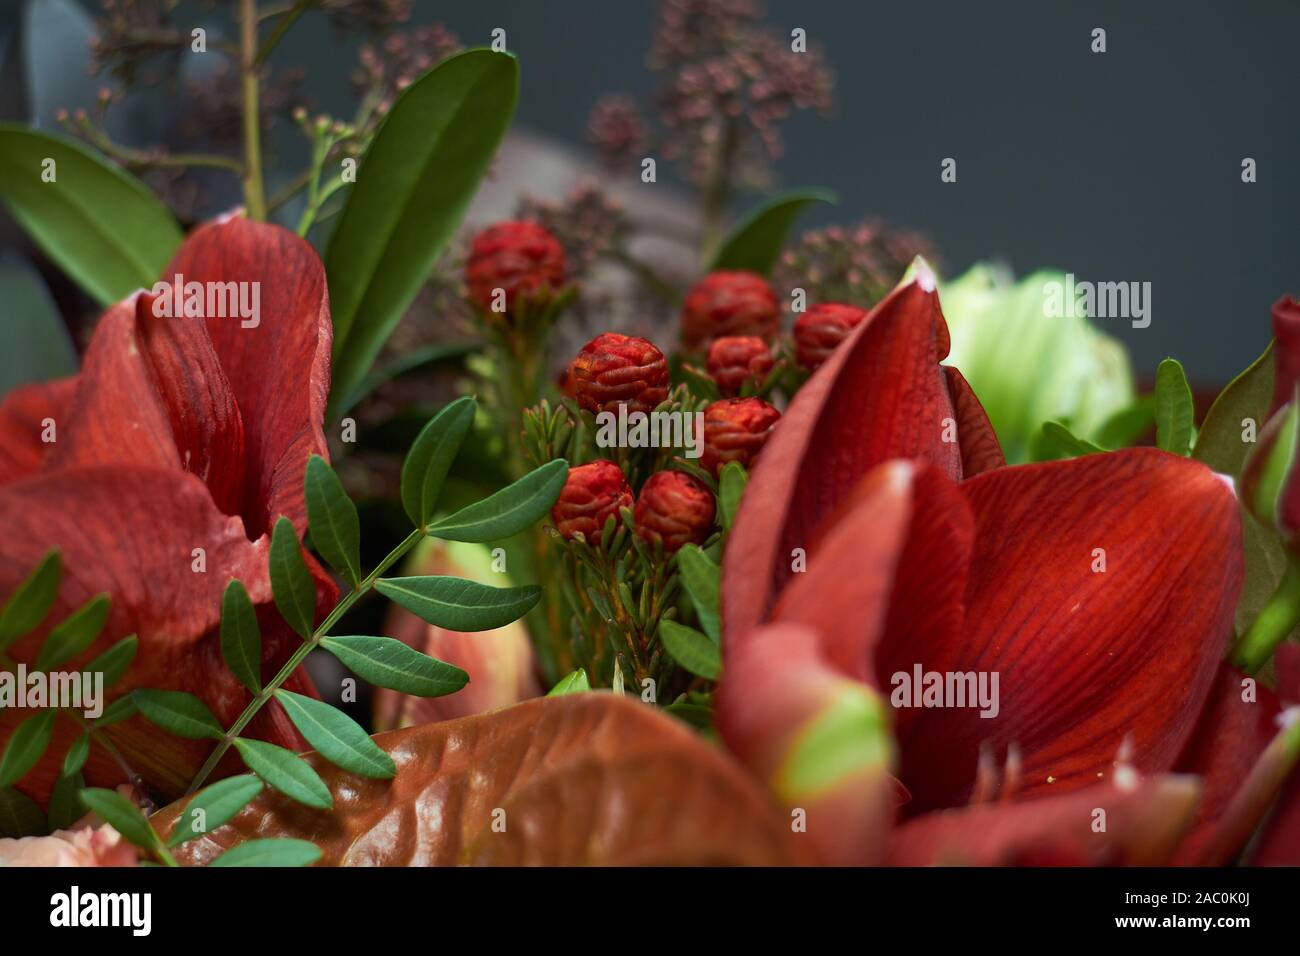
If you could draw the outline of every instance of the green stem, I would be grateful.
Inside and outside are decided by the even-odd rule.
[[[313,0],[299,0],[296,4],[283,13],[271,34],[261,47],[256,56],[255,63],[260,66],[269,56],[279,42],[296,21],[312,4]]]
[[[199,789],[252,719],[302,663],[310,653],[359,599],[371,590],[379,577],[401,558],[425,536],[425,529],[421,528],[414,531],[386,556],[375,569],[338,603],[311,635],[290,657],[276,675],[248,704],[206,760],[187,791],[187,797]]]
[[[244,193],[248,218],[263,221],[266,217],[266,207],[263,189],[260,137],[259,91],[257,49],[257,28],[258,24],[256,0],[240,0],[240,63],[243,104],[244,159],[243,170]]]
[[[1248,674],[1253,674],[1269,660],[1276,649],[1300,623],[1300,570],[1295,561],[1289,559],[1281,581],[1272,596],[1231,652],[1231,662]]]

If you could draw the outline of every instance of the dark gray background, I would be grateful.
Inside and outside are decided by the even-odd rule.
[[[839,207],[810,216],[807,223],[850,222],[868,213],[925,232],[935,241],[950,274],[980,259],[1002,258],[1020,274],[1045,266],[1074,272],[1080,279],[1151,281],[1153,322],[1145,331],[1113,319],[1102,323],[1129,343],[1138,373],[1147,374],[1168,353],[1183,359],[1193,380],[1207,387],[1224,381],[1250,361],[1268,341],[1268,307],[1284,291],[1300,295],[1300,5],[1294,2],[854,3],[823,0],[768,0],[769,21],[785,30],[800,25],[825,51],[837,75],[837,112],[830,118],[800,115],[784,126],[787,154],[777,167],[783,186],[828,186],[842,197]],[[518,124],[581,145],[589,107],[604,90],[649,94],[657,80],[644,64],[657,3],[646,0],[477,0],[468,4],[418,0],[411,24],[443,21],[468,46],[487,42],[492,27],[504,27],[523,68]],[[356,41],[338,37],[321,19],[303,18],[284,44],[280,60],[309,67],[309,93],[320,108],[347,115]],[[941,184],[938,164],[946,155],[958,159],[958,183]],[[1258,183],[1242,184],[1239,164],[1246,155],[1258,160]],[[1107,29],[1108,53],[1090,53],[1090,31],[1098,25]]]

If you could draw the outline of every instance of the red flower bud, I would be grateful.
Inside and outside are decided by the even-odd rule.
[[[850,331],[864,319],[868,313],[864,310],[850,305],[830,302],[813,305],[797,319],[794,325],[794,334],[797,364],[808,370],[814,370],[824,363],[836,347],[846,338]]]
[[[626,404],[629,411],[649,412],[666,399],[669,380],[667,363],[662,352],[646,339],[614,333],[603,333],[586,344],[567,368],[564,378],[565,392],[575,399],[580,407],[594,413],[617,410],[618,406]]]
[[[762,383],[775,365],[769,348],[762,338],[755,336],[728,336],[715,339],[709,349],[707,361],[708,372],[724,396],[735,396],[747,380],[757,385]]]
[[[513,314],[520,296],[529,299],[543,296],[562,287],[565,280],[565,256],[562,247],[551,233],[536,223],[525,221],[506,221],[491,226],[476,235],[473,241],[465,272],[469,298],[485,312],[491,315],[497,288],[504,291],[506,312]]]
[[[607,520],[612,515],[618,521],[620,508],[633,506],[632,491],[620,467],[610,460],[598,460],[570,469],[566,483],[551,513],[555,526],[566,539],[571,539],[580,531],[589,543],[597,544]]]
[[[635,530],[640,537],[651,543],[660,542],[667,553],[674,553],[686,543],[703,543],[713,526],[715,510],[714,495],[694,477],[678,471],[660,471],[650,476],[640,491],[634,508]]]
[[[740,399],[727,399],[710,404],[704,411],[704,447],[700,466],[714,474],[727,462],[736,461],[749,469],[763,447],[780,416],[780,412],[768,402],[756,397]]]
[[[688,350],[700,351],[717,338],[727,336],[757,336],[770,341],[779,331],[779,307],[776,293],[759,274],[742,271],[719,271],[707,275],[693,286],[685,298],[681,318],[682,343]]]

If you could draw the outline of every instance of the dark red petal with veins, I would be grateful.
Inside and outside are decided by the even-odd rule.
[[[918,641],[902,626],[886,635],[881,654],[883,682],[890,662],[911,659],[927,672],[999,675],[999,709],[996,717],[982,718],[976,708],[915,709],[910,729],[924,749],[902,747],[902,780],[913,793],[912,813],[966,802],[981,743],[990,743],[997,758],[1017,744],[1023,759],[1023,795],[1036,796],[1089,786],[1106,773],[1127,739],[1132,764],[1145,773],[1169,770],[1187,741],[1207,697],[1229,634],[1242,574],[1238,505],[1229,485],[1201,464],[1152,449],[1132,450],[991,471],[962,484],[976,520],[976,546],[970,568],[965,627],[952,639]]]
[[[15,481],[39,470],[49,452],[58,444],[42,441],[45,419],[53,419],[56,439],[63,425],[65,412],[76,387],[75,376],[43,383],[37,383],[19,386],[8,393],[0,404],[0,485]]]
[[[204,485],[197,478],[174,469],[118,466],[69,469],[44,473],[0,488],[0,527],[7,529],[0,541],[0,595],[8,595],[52,546],[61,550],[65,569],[58,599],[44,626],[9,648],[14,659],[31,663],[51,625],[96,595],[108,593],[113,602],[107,625],[93,645],[68,666],[80,666],[129,633],[139,635],[139,651],[128,675],[105,694],[111,699],[137,687],[185,690],[200,696],[224,723],[232,721],[249,697],[221,662],[218,627],[222,591],[233,576],[243,580],[255,605],[270,604],[271,595],[266,566],[268,538],[250,542],[239,519],[218,513]],[[175,795],[188,783],[212,744],[162,734],[138,717],[107,730],[134,769],[160,794]],[[277,669],[301,640],[264,613],[264,675]],[[22,783],[22,788],[45,800],[64,751],[52,745],[48,756]],[[84,773],[90,785],[120,782],[121,770],[96,747]],[[300,746],[300,739],[273,712],[254,729],[287,746]],[[333,585],[317,576],[319,605],[333,604]],[[202,548],[206,571],[194,571],[195,549]],[[17,715],[0,714],[5,730]]]
[[[813,531],[847,498],[850,490],[872,467],[893,458],[924,458],[955,479],[963,475],[959,445],[943,441],[946,420],[955,415],[947,381],[938,363],[947,354],[949,339],[932,281],[925,274],[885,298],[801,388],[774,433],[748,484],[725,557],[722,598],[726,634],[744,633],[767,617],[771,604],[791,574],[791,549],[806,546]]]
[[[300,534],[306,526],[303,479],[307,459],[314,453],[329,457],[321,425],[329,389],[332,333],[324,271],[319,258],[311,246],[287,230],[273,225],[235,218],[201,227],[189,236],[164,274],[164,282],[181,273],[185,281],[258,283],[259,323],[249,328],[237,317],[207,317],[206,322],[211,341],[242,415],[245,432],[247,468],[241,513],[251,538],[267,532],[281,513],[292,520]]]
[[[898,827],[891,835],[887,863],[906,866],[955,865],[985,866],[1004,865],[1120,865],[1151,866],[1166,864],[1192,820],[1198,791],[1194,778],[1171,776],[1144,780],[1129,788],[1099,783],[1086,789],[1026,803],[984,804],[926,814]],[[1105,831],[1097,830],[1098,810],[1105,811]]]
[[[1002,449],[986,413],[967,381],[956,367],[944,366],[956,417],[957,432],[960,442],[963,477],[967,478],[1006,464]]]

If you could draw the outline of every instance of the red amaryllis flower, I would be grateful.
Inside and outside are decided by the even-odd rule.
[[[704,445],[700,465],[707,471],[716,473],[726,462],[735,461],[748,468],[752,466],[780,417],[779,411],[769,403],[757,397],[726,399],[711,404],[704,410]]]
[[[566,369],[563,382],[565,391],[583,408],[595,414],[605,411],[616,412],[622,404],[630,411],[650,412],[666,399],[669,381],[667,362],[662,352],[646,339],[615,333],[602,333],[587,343]]]
[[[747,382],[754,386],[761,384],[773,369],[774,362],[770,349],[764,340],[757,336],[726,336],[714,340],[709,349],[707,360],[707,370],[722,395],[730,397],[738,394]]]
[[[549,231],[536,223],[527,221],[507,221],[491,226],[475,235],[466,265],[466,280],[469,298],[486,313],[491,314],[498,289],[502,290],[506,314],[513,314],[520,299],[529,300],[541,298],[562,288],[566,273],[565,255],[559,242]]]
[[[701,543],[706,539],[713,526],[715,511],[715,500],[711,492],[696,479],[684,473],[675,471],[659,471],[649,477],[637,497],[634,509],[635,532],[644,540],[662,545],[666,553],[674,553],[687,543]]]
[[[840,303],[829,302],[812,305],[795,321],[793,330],[797,362],[803,369],[814,370],[824,363],[831,353],[867,315],[866,311],[857,307]]]
[[[705,276],[690,289],[685,298],[681,315],[681,334],[684,347],[692,352],[702,350],[716,338],[727,336],[756,336],[770,341],[779,331],[779,306],[776,294],[764,278],[756,273],[741,271],[718,271]]]
[[[272,609],[267,564],[270,528],[281,514],[304,530],[303,473],[309,455],[328,453],[321,426],[329,383],[331,329],[324,271],[312,247],[284,229],[238,218],[198,228],[184,243],[153,293],[141,291],[110,309],[99,322],[75,382],[20,388],[0,408],[0,524],[7,530],[0,544],[0,595],[9,593],[51,547],[61,549],[65,571],[57,600],[44,626],[9,648],[15,660],[31,663],[50,626],[99,593],[112,597],[111,614],[97,642],[65,667],[79,666],[127,634],[138,634],[139,652],[127,677],[110,691],[113,696],[140,687],[179,689],[199,695],[225,724],[233,721],[248,700],[247,693],[221,662],[218,628],[222,592],[232,577],[243,581],[259,610],[264,642],[264,672],[269,678],[300,642]],[[211,745],[161,734],[139,717],[109,727],[107,733],[136,772],[162,795],[177,793],[187,784]],[[19,785],[40,800],[46,800],[68,741],[80,730],[60,719],[46,757]],[[295,747],[303,743],[277,705],[251,724],[252,733]],[[122,770],[94,746],[84,773],[89,784],[110,785],[122,780]],[[320,604],[333,605],[336,588],[315,563]],[[24,714],[6,710],[0,716],[4,737]],[[247,316],[232,306],[231,291],[248,307]],[[290,683],[311,690],[305,674]],[[55,425],[52,437],[41,426],[47,418]]]
[[[1267,525],[1274,526],[1286,542],[1295,546],[1300,528],[1300,469],[1292,468],[1292,461],[1273,460],[1285,455],[1296,456],[1295,446],[1289,441],[1279,442],[1297,406],[1297,383],[1300,379],[1300,301],[1284,296],[1271,307],[1274,338],[1274,393],[1268,419],[1261,431],[1257,448],[1250,457],[1242,477],[1244,500]]]
[[[562,536],[570,540],[580,532],[590,544],[598,544],[603,529],[610,516],[618,523],[621,508],[633,506],[632,491],[621,468],[614,462],[602,459],[570,469],[565,485],[551,512],[553,522]]]
[[[836,862],[946,863],[1222,861],[1276,774],[1270,702],[1253,712],[1234,705],[1240,677],[1221,664],[1242,575],[1239,518],[1231,486],[1199,463],[1148,448],[1012,468],[1000,467],[986,422],[964,382],[934,364],[946,352],[947,332],[926,274],[880,303],[797,395],[753,474],[730,537],[723,566],[724,672],[716,716],[725,741],[788,802],[808,810],[808,833],[824,859]],[[1228,746],[1214,747],[1202,727],[1238,727]],[[1260,758],[1238,788],[1240,756]],[[1181,769],[1199,773],[1203,782],[1165,776]],[[1098,808],[1107,814],[1104,832],[1094,826]],[[1198,792],[1214,796],[1197,812]]]

